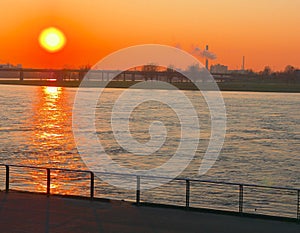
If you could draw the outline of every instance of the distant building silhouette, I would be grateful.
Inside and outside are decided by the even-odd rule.
[[[210,70],[211,73],[228,73],[228,66],[223,65],[219,64],[215,64],[217,65],[211,65]]]
[[[296,69],[295,72],[296,77],[300,79],[300,69]]]
[[[22,68],[22,64],[18,64],[15,66],[9,63],[5,63],[7,64],[0,64],[0,69],[13,69],[20,68],[18,69]]]

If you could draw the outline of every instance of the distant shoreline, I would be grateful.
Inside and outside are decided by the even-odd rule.
[[[231,82],[219,82],[218,84],[220,91],[238,91],[261,92],[273,92],[296,93],[300,93],[300,83],[274,82],[267,82],[259,81],[261,82],[239,81],[233,81]],[[30,80],[26,80],[22,81],[18,80],[0,80],[0,85],[18,85],[41,86],[47,86],[70,87],[79,87],[81,81],[70,81],[58,82],[52,81]],[[112,81],[105,87],[110,88],[128,88],[133,85],[138,83],[138,81]],[[170,83],[181,90],[198,90],[194,84],[190,82],[174,82]],[[91,82],[87,87],[98,87],[107,82]],[[149,87],[149,89],[161,89],[160,85],[157,85],[155,81],[154,81],[152,86]],[[209,86],[205,87],[205,84],[202,84],[205,90],[209,90]]]

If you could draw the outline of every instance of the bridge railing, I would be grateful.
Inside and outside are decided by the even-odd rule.
[[[18,169],[19,176],[25,175],[24,169],[32,169],[36,171],[42,171],[36,174],[44,178],[46,184],[43,190],[39,190],[47,195],[56,194],[65,194],[59,191],[53,192],[55,185],[58,181],[58,178],[53,179],[53,176],[59,172],[73,174],[74,181],[79,174],[85,174],[85,190],[88,186],[88,197],[92,199],[99,196],[106,197],[113,193],[113,199],[121,199],[122,192],[126,195],[126,191],[122,190],[113,189],[96,177],[106,176],[113,177],[117,179],[127,177],[130,181],[134,180],[136,184],[134,193],[127,194],[127,198],[133,200],[137,205],[144,203],[165,204],[184,207],[187,209],[191,208],[217,210],[236,212],[242,214],[251,214],[290,218],[300,221],[300,189],[294,188],[249,184],[182,178],[176,178],[169,182],[165,182],[165,184],[149,190],[144,190],[142,186],[150,182],[152,183],[170,180],[170,177],[146,176],[142,175],[100,172],[96,174],[92,171],[71,169],[55,168],[32,166],[18,165],[0,164],[6,174],[3,176],[5,186],[4,190],[9,193],[10,187],[14,182],[11,179],[11,169]],[[66,194],[76,196],[82,196],[78,192]],[[64,182],[72,182],[71,178]],[[30,190],[35,192],[37,190]]]

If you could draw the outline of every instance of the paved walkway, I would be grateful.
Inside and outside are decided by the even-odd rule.
[[[42,195],[12,192],[8,193],[0,192],[0,233],[17,233],[22,232],[31,233],[54,232],[61,233],[68,232],[73,233],[82,232],[87,233],[96,232],[139,233],[156,232],[160,233],[167,232],[175,233],[179,232],[190,233],[194,232],[217,233],[221,232],[240,233],[258,233],[262,232],[283,233],[300,233],[300,224],[294,223],[265,220],[217,214],[194,212],[177,209],[173,209],[154,207],[136,206],[123,202],[105,202],[63,198],[52,196],[48,198]]]

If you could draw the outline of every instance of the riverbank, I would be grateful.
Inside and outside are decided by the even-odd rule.
[[[242,91],[265,92],[281,92],[300,93],[300,83],[274,82],[263,82],[235,81],[233,82],[221,82],[217,83],[221,91]],[[16,80],[0,80],[0,84],[9,85],[20,85],[43,86],[49,86],[72,87],[77,87],[80,85],[80,81],[70,81],[58,82],[54,81],[34,80],[22,80],[24,81]],[[106,87],[109,88],[128,88],[140,82],[137,81],[110,81]],[[194,84],[190,82],[174,82],[171,84],[181,90],[198,90]],[[106,82],[102,82],[90,81],[85,87],[101,87],[106,85]],[[152,84],[147,86],[147,88],[154,89],[162,89],[161,85],[154,81],[152,82],[148,82]],[[210,84],[201,83],[201,87],[203,87],[203,90],[211,90],[212,88]]]
[[[172,232],[176,233],[183,232],[217,232],[246,233],[250,232],[295,233],[299,231],[299,224],[291,222],[278,221],[212,213],[203,213],[178,209],[143,206],[137,206],[127,202],[119,201],[92,201],[84,199],[50,196],[39,194],[14,192],[10,191],[9,193],[4,192],[0,192],[0,220],[1,232],[92,232],[128,232],[132,233],[137,232]]]

